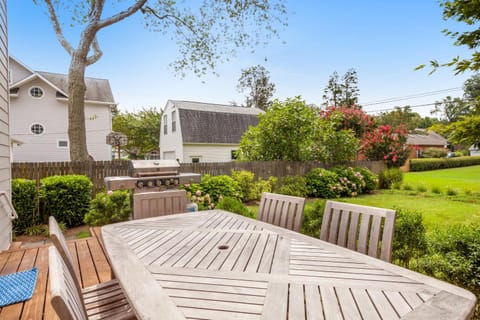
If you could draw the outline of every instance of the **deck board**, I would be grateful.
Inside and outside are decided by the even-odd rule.
[[[27,301],[0,308],[0,319],[34,319],[38,320],[45,319],[59,319],[52,307],[50,301],[48,273],[48,245],[31,248],[20,248],[16,247],[7,251],[0,252],[0,275],[3,275],[29,269],[36,266],[39,271],[34,293],[32,298]],[[100,233],[96,232],[92,232],[93,237],[77,240],[68,240],[68,246],[74,260],[77,274],[82,281],[83,288],[85,287],[107,281],[112,279],[112,274],[110,266],[100,242],[99,241]]]

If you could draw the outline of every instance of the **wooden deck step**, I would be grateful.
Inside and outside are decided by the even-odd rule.
[[[27,301],[0,308],[0,319],[58,319],[50,303],[48,275],[48,245],[45,245],[33,248],[20,248],[16,245],[8,250],[0,253],[0,275],[3,275],[25,270],[37,266],[39,271],[38,277],[34,293],[32,299]],[[98,229],[96,233],[92,233],[92,237],[78,240],[69,240],[68,245],[75,263],[76,267],[77,276],[83,287],[89,286],[104,282],[112,279],[111,273],[111,269],[100,242],[101,237]]]

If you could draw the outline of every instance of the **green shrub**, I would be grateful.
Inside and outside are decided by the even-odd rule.
[[[426,192],[427,190],[427,186],[424,184],[418,184],[417,187],[417,191],[422,192]]]
[[[308,195],[308,191],[305,178],[300,176],[287,176],[280,178],[279,185],[275,191],[280,194],[295,196],[300,197],[305,197]]]
[[[213,203],[217,203],[220,196],[225,197],[234,197],[240,199],[244,198],[243,197],[241,188],[237,181],[235,181],[231,176],[226,175],[212,176],[207,174],[202,177],[200,185],[204,195],[208,195]]]
[[[231,197],[225,197],[220,200],[216,206],[217,209],[221,209],[239,214],[248,217],[254,218],[255,214],[248,209],[241,201],[235,198]]]
[[[232,170],[232,177],[238,184],[242,192],[243,196],[242,201],[246,202],[258,199],[259,198],[258,189],[255,182],[255,178],[254,173],[244,170],[240,171]]]
[[[276,187],[278,183],[278,179],[277,177],[270,176],[267,180],[259,179],[256,183],[256,188],[257,196],[256,200],[260,199],[261,196],[263,192],[272,192]]]
[[[436,186],[432,186],[431,188],[431,192],[435,194],[441,194],[442,192],[440,187]]]
[[[82,225],[86,213],[89,211],[92,189],[92,184],[88,177],[81,175],[67,175],[65,176],[53,176],[45,178],[41,180],[40,195],[43,213],[54,216],[57,221],[65,223],[68,228]]]
[[[338,198],[340,195],[340,190],[337,185],[338,178],[337,174],[328,170],[321,168],[314,168],[306,174],[305,178],[306,180],[308,195],[312,197],[321,198],[328,198],[326,199]]]
[[[426,231],[423,222],[423,217],[420,212],[404,210],[405,209],[395,208],[396,212],[396,217],[394,233],[393,250],[392,256],[393,260],[406,267],[408,267],[412,258],[417,258],[424,254],[427,248]]]
[[[480,156],[467,156],[463,157],[450,158],[434,159],[410,159],[410,171],[425,171],[441,169],[469,166],[476,165],[480,165]]]
[[[104,192],[98,193],[95,198],[91,201],[89,212],[85,215],[84,222],[89,225],[95,226],[99,226],[128,220],[132,212],[131,205],[130,192],[126,190],[119,190],[106,193]]]
[[[402,183],[403,190],[410,191],[414,190],[413,189],[413,186],[412,185],[408,183],[404,183],[403,185]]]
[[[24,233],[25,234],[29,236],[37,236],[44,235],[45,233],[45,225],[39,224],[35,224],[25,228]]]
[[[321,200],[317,199],[310,205],[305,207],[303,220],[302,225],[302,233],[316,238],[319,238],[324,211],[326,200]]]
[[[13,230],[15,234],[24,234],[27,228],[31,227],[40,223],[40,219],[37,208],[38,197],[36,184],[34,180],[18,179],[13,179],[11,184],[12,190],[12,203],[17,213],[18,217],[17,219],[13,220]]]
[[[395,183],[401,183],[403,180],[403,172],[398,168],[390,168],[381,172],[379,176],[379,187],[382,189],[389,189]]]
[[[362,189],[362,193],[369,193],[377,189],[378,185],[378,176],[367,168],[361,167],[357,167],[353,169],[362,175],[365,183]]]
[[[480,293],[480,226],[476,225],[455,225],[447,228],[430,233],[428,239],[428,254],[419,260],[417,267],[420,271],[463,287],[474,292],[478,296]]]
[[[456,189],[450,186],[447,186],[445,191],[446,195],[451,196],[455,196],[459,194],[459,193],[458,189]]]
[[[426,148],[426,149],[422,151],[422,158],[444,158],[447,156],[448,152],[448,150],[444,148],[437,148],[433,147],[431,148]]]

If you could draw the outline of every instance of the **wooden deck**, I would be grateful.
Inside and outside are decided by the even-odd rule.
[[[22,271],[37,266],[39,271],[38,277],[33,297],[28,301],[0,308],[0,319],[32,319],[36,320],[45,319],[58,319],[50,303],[48,272],[48,244],[40,247],[24,249],[13,249],[6,251],[0,253],[0,275]],[[100,243],[97,232],[92,232],[92,237],[84,239],[67,241],[74,260],[78,277],[83,287],[86,287],[110,280],[111,278],[111,269],[107,259]]]

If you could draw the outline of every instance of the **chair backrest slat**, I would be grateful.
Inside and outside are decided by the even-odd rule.
[[[80,295],[82,291],[81,285],[76,275],[74,261],[72,257],[68,248],[66,240],[56,220],[53,216],[49,216],[49,231],[52,242],[57,249],[65,264],[69,271],[72,275],[74,279],[75,284]]]
[[[83,299],[77,290],[75,282],[77,282],[74,275],[71,274],[63,258],[54,245],[49,248],[49,275],[51,298],[51,302],[54,309],[60,319],[73,320],[87,320],[87,315]]]
[[[134,211],[133,215],[134,219],[139,219],[160,216],[186,212],[187,198],[185,190],[168,190],[165,191],[138,193],[134,194]]]
[[[305,203],[305,198],[264,192],[261,199],[257,218],[262,221],[295,231],[300,232],[303,219],[303,214]]]
[[[320,237],[323,240],[390,262],[391,257],[395,218],[395,211],[393,210],[331,201],[327,201],[322,222]]]

